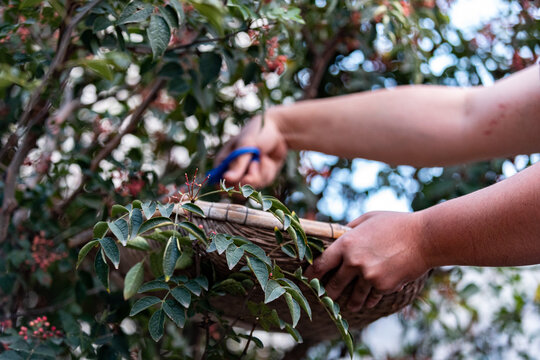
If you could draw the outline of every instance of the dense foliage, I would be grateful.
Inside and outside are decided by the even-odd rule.
[[[94,223],[109,220],[114,204],[128,204],[138,198],[144,203],[174,192],[184,181],[184,174],[211,168],[213,154],[245,120],[274,104],[413,83],[435,83],[467,86],[491,81],[534,62],[539,53],[540,18],[538,1],[508,1],[507,13],[476,32],[464,34],[449,23],[448,12],[452,2],[431,0],[299,1],[144,1],[2,0],[0,10],[0,271],[0,340],[6,349],[0,356],[46,358],[63,356],[110,357],[138,354],[151,357],[159,355],[198,356],[205,337],[196,321],[186,323],[184,332],[166,326],[167,337],[157,343],[142,334],[150,319],[142,317],[135,323],[128,321],[131,306],[123,298],[122,289],[111,287],[110,295],[91,270],[74,270],[80,246],[94,239]],[[536,285],[520,281],[527,276],[515,269],[489,272],[494,284],[486,290],[476,285],[468,270],[445,269],[436,274],[426,298],[406,313],[403,322],[413,335],[404,342],[403,354],[477,357],[503,353],[524,330],[523,314],[535,313]],[[503,160],[450,168],[438,172],[428,169],[384,168],[377,189],[355,189],[350,180],[352,161],[339,158],[322,167],[308,163],[309,155],[290,154],[282,176],[266,191],[302,216],[341,219],[330,212],[315,215],[319,200],[336,189],[346,208],[362,202],[368,195],[386,186],[413,197],[416,210],[485,186],[501,178]],[[509,292],[508,301],[492,303],[487,322],[496,326],[486,327],[477,296],[488,291],[497,296]],[[323,357],[345,348],[342,343],[333,343],[308,356]],[[448,60],[442,71],[435,73],[434,64],[438,58]],[[531,162],[529,157],[516,162],[521,168]],[[359,341],[356,353],[370,352]],[[523,357],[532,356],[526,347],[518,351]],[[312,182],[322,184],[314,192]]]

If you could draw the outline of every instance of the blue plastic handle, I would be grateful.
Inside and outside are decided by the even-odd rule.
[[[207,172],[207,176],[209,176],[208,183],[210,184],[214,184],[218,183],[228,169],[230,163],[238,157],[245,154],[252,154],[252,158],[251,161],[260,161],[260,150],[255,147],[243,147],[237,149],[233,151],[216,167]]]

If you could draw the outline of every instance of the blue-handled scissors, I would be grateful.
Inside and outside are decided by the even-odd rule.
[[[233,151],[216,167],[207,172],[207,176],[209,176],[208,183],[210,184],[214,184],[218,183],[228,169],[231,162],[240,156],[246,154],[252,154],[251,161],[260,161],[260,150],[255,147],[242,147]]]

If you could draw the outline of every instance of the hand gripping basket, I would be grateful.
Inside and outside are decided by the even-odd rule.
[[[199,201],[195,203],[206,213],[206,218],[194,217],[193,222],[203,225],[204,230],[243,236],[262,248],[268,253],[277,246],[274,233],[276,225],[280,230],[283,226],[272,214],[239,205]],[[405,285],[401,291],[386,295],[381,300],[374,308],[369,309],[365,308],[358,312],[349,312],[344,306],[349,295],[345,292],[338,301],[342,306],[342,315],[348,322],[351,329],[361,329],[370,323],[382,317],[396,312],[412,302],[421,290],[426,279],[427,275]],[[297,328],[305,340],[317,341],[339,336],[337,329],[323,308],[311,292],[299,284],[312,308],[312,321],[303,314]],[[301,219],[300,222],[307,235],[315,237],[323,241],[325,247],[329,246],[333,241],[350,229],[342,225]],[[244,308],[244,297],[227,296],[216,298],[214,305],[232,318],[236,318],[239,314],[243,312],[241,320],[247,327],[255,322],[254,318],[250,316],[248,311]],[[281,251],[277,251],[272,254],[272,258],[282,269],[293,272],[301,265],[305,270],[308,264],[289,257]],[[228,269],[225,257],[214,252],[209,254],[218,274],[224,277],[232,271]],[[288,307],[282,297],[268,305],[277,309],[279,314],[286,319],[289,313]],[[264,297],[261,288],[257,286],[255,291],[251,296],[251,301],[263,301]]]

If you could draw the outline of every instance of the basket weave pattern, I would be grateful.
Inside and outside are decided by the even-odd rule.
[[[307,269],[308,263],[288,256],[280,250],[271,252],[278,246],[274,234],[274,227],[283,228],[282,224],[272,214],[238,205],[205,202],[199,201],[195,203],[204,210],[205,218],[194,216],[192,220],[196,225],[202,225],[206,233],[211,231],[245,237],[260,247],[268,254],[272,252],[271,259],[284,270],[293,272],[300,266]],[[357,312],[349,312],[345,306],[353,286],[348,287],[337,301],[342,308],[341,313],[348,322],[350,329],[360,330],[375,320],[398,311],[412,302],[422,289],[428,275],[407,284],[401,291],[385,295],[375,307],[370,309],[365,308]],[[298,283],[312,308],[312,322],[304,312],[296,328],[305,340],[318,341],[338,337],[339,332],[318,300],[309,289]],[[245,308],[245,297],[227,295],[213,299],[212,305],[221,310],[226,317],[235,318],[242,315],[238,324],[249,327],[257,321]],[[313,236],[323,241],[325,248],[350,228],[341,225],[300,219],[300,223],[308,236]],[[238,271],[245,263],[243,258],[233,270],[229,270],[225,256],[212,252],[207,255],[215,268],[218,279],[225,279],[231,272]],[[122,247],[122,257],[130,260],[121,263],[120,271],[125,274],[131,266],[142,259],[142,254],[138,251]],[[267,305],[276,310],[286,321],[290,322],[288,306],[282,297]],[[257,284],[250,294],[249,301],[264,302],[264,293]],[[284,232],[284,240],[290,240],[286,232]]]
[[[193,218],[194,222],[202,225],[207,232],[213,230],[217,232],[243,236],[262,248],[268,254],[277,246],[273,230],[275,226],[282,229],[282,225],[272,214],[238,205],[214,204],[199,202],[197,203],[205,212],[206,218]],[[401,291],[386,295],[381,300],[374,308],[369,309],[365,308],[358,312],[349,312],[345,306],[352,287],[347,290],[338,301],[342,309],[342,315],[348,322],[351,329],[361,329],[373,321],[396,312],[411,303],[422,289],[427,275],[405,285]],[[301,284],[299,284],[312,308],[313,322],[303,313],[297,328],[304,339],[315,340],[323,340],[339,336],[337,329],[314,295]],[[334,241],[350,228],[341,225],[325,223],[301,219],[301,224],[308,236],[314,236],[323,241],[326,248]],[[225,313],[235,317],[242,312],[246,314],[243,320],[246,324],[254,323],[255,319],[249,315],[246,310],[242,311],[243,297],[226,296],[215,300],[214,305]],[[305,269],[308,265],[305,261],[301,262],[286,255],[281,250],[273,252],[271,258],[283,269],[293,273],[300,265]],[[228,269],[225,257],[214,253],[207,254],[216,268],[216,272],[224,277],[232,271]],[[269,305],[277,310],[286,319],[289,313],[288,308],[284,300],[280,298]],[[255,290],[250,299],[254,301],[264,301],[264,293],[257,285]],[[238,269],[246,263],[242,261],[234,269]],[[284,239],[290,240],[285,232]]]

